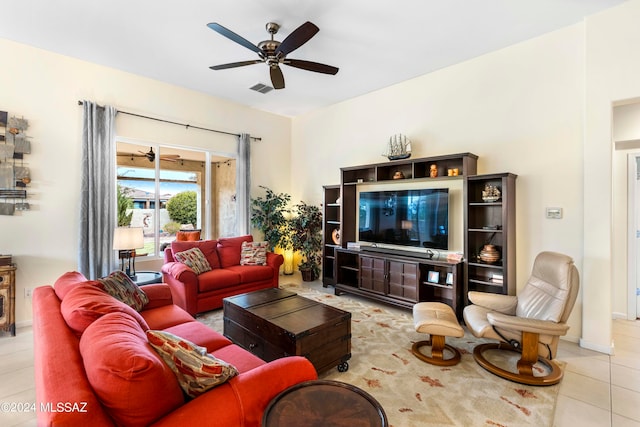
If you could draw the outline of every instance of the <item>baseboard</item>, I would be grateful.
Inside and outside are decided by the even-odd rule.
[[[32,320],[23,320],[25,321],[20,321],[15,323],[16,329],[31,327],[32,325]]]
[[[612,319],[616,320],[617,319],[622,319],[626,320],[627,319],[627,315],[626,313],[614,312],[612,314]]]
[[[606,354],[611,355],[613,354],[613,345],[608,346],[604,346],[599,344],[597,344],[580,339],[579,345],[583,348],[595,351]]]

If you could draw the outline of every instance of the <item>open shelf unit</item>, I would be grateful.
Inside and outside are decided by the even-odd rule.
[[[323,225],[322,276],[323,286],[335,285],[334,266],[335,261],[334,248],[339,246],[339,242],[334,242],[334,234],[339,237],[340,229],[340,185],[327,185],[323,187]]]
[[[479,291],[515,295],[516,285],[515,270],[516,266],[515,239],[515,183],[517,175],[510,173],[493,174],[469,176],[465,178],[465,189],[464,193],[465,201],[465,254],[467,261],[465,265],[465,281],[466,291]],[[500,259],[494,263],[488,263],[481,260],[479,255],[483,247],[488,244],[495,245],[500,254]],[[499,200],[494,201],[484,201],[482,193],[488,184],[497,187],[501,192]],[[465,291],[465,305],[467,296]]]

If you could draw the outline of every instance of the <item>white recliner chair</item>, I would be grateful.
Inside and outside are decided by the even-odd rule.
[[[556,356],[559,337],[565,335],[569,328],[566,322],[574,305],[579,287],[579,275],[571,257],[553,252],[542,252],[536,257],[531,275],[527,283],[517,296],[512,296],[471,291],[468,295],[471,305],[464,308],[463,315],[465,323],[474,336],[498,340],[500,343],[480,344],[474,348],[474,359],[485,369],[508,380],[530,385],[553,385],[561,381],[563,373],[557,364],[551,360]],[[520,353],[520,358],[517,363],[517,372],[513,372],[488,361],[483,353],[497,349]],[[538,361],[548,367],[545,375],[534,375],[534,366]]]

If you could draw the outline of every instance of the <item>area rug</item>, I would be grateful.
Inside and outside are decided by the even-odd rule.
[[[314,289],[304,283],[280,284],[282,288],[352,313],[352,354],[347,371],[342,373],[332,369],[320,375],[320,378],[345,382],[361,388],[373,396],[385,410],[390,426],[397,427],[430,426],[552,426],[559,386],[535,387],[517,384],[497,377],[477,365],[472,356],[472,348],[481,342],[467,332],[463,338],[447,338],[447,342],[462,351],[462,361],[453,367],[439,367],[422,362],[411,353],[411,347],[414,342],[426,339],[426,335],[415,333],[411,312],[380,304],[357,296],[345,295],[338,296]],[[221,332],[223,328],[221,309],[198,316],[198,320]]]

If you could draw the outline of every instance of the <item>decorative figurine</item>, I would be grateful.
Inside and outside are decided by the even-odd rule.
[[[438,175],[437,165],[436,164],[432,164],[430,167],[430,177],[433,178],[437,177]]]

